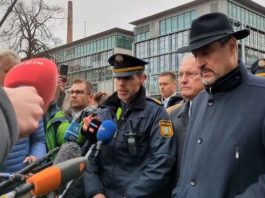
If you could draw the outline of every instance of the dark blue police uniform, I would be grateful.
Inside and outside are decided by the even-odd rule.
[[[119,98],[116,92],[110,96],[102,106],[98,110],[98,117],[102,120],[112,120],[117,124],[118,129],[114,138],[110,143],[104,146],[97,160],[92,162],[84,174],[84,180],[86,197],[91,197],[98,193],[104,193],[107,198],[114,198],[159,197],[167,197],[161,193],[166,191],[170,185],[169,182],[170,171],[175,162],[176,144],[175,138],[173,133],[172,124],[166,111],[161,104],[159,104],[152,99],[146,98],[145,89],[142,85],[130,104],[123,104]],[[121,55],[124,61],[128,60],[127,56]],[[122,75],[128,71],[124,70],[117,70],[122,71]],[[139,63],[133,64],[139,67]],[[133,65],[131,60],[129,65]],[[130,142],[134,142],[133,146]],[[129,72],[132,72],[132,67]]]

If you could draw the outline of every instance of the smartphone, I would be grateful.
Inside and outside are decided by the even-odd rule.
[[[68,65],[63,64],[61,65],[60,66],[60,72],[59,70],[60,75],[62,78],[63,82],[66,82],[67,81],[68,69]]]

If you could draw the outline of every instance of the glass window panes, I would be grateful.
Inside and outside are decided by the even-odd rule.
[[[176,16],[172,18],[172,32],[176,32],[178,27],[178,17]]]
[[[166,19],[166,32],[165,33],[167,34],[172,32],[172,25],[171,27],[172,22],[171,18],[167,18],[169,19]]]
[[[166,22],[167,21],[163,20],[161,21],[160,22],[160,35],[164,35],[166,32]]]
[[[179,15],[178,18],[178,29],[179,31],[184,29],[184,16],[183,15]]]
[[[186,29],[190,28],[191,24],[191,17],[190,12],[188,12],[184,14],[184,29]]]

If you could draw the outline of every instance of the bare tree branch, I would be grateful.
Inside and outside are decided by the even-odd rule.
[[[8,8],[5,14],[1,20],[0,23],[0,29],[1,27],[6,20],[9,14],[12,12],[13,8],[17,2],[19,0],[14,0],[10,6]]]
[[[9,46],[27,58],[33,57],[36,54],[48,49],[52,41],[56,42],[60,39],[54,37],[51,26],[58,18],[62,18],[62,8],[57,6],[51,6],[46,4],[44,0],[33,0],[27,1],[19,0],[14,7],[8,18],[8,23],[3,28],[0,33],[0,41],[8,42]]]

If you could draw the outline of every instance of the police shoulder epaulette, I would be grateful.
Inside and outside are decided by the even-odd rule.
[[[148,96],[147,95],[146,99],[155,103],[159,105],[160,105],[164,104],[159,100],[155,98]]]
[[[167,108],[166,107],[166,111],[170,114],[175,110],[181,108],[184,103],[182,100],[180,103],[174,105]]]

